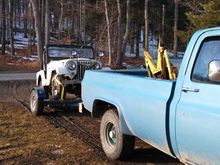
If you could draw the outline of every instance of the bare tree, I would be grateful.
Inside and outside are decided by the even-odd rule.
[[[34,27],[34,19],[33,14],[32,7],[30,3],[28,3],[27,15],[28,29],[28,33],[29,33],[28,37],[28,41],[29,55],[33,54],[32,53],[32,46],[34,42],[33,40],[35,40],[35,38],[33,33],[34,29],[33,31]]]
[[[84,43],[85,43],[85,42],[86,38],[85,40],[86,28],[86,0],[82,0],[81,16],[81,38]]]
[[[133,24],[131,28],[131,31],[129,37],[130,51],[130,53],[134,53],[135,37],[135,30],[134,26],[136,25]]]
[[[30,2],[32,6],[33,12],[35,23],[35,28],[37,39],[37,47],[38,61],[42,63],[42,52],[43,48],[42,41],[41,28],[40,15],[39,11],[38,2],[37,0],[30,0]]]
[[[141,27],[138,23],[136,26],[136,30],[135,28],[136,32],[136,58],[139,58],[139,54],[140,52],[139,47],[140,39]]]
[[[13,2],[14,2],[13,0],[9,0],[8,3],[8,7],[9,11],[8,9],[9,14],[8,17],[9,17],[8,21],[9,27],[9,37],[11,49],[11,55],[15,55],[14,45],[14,41],[13,28]]]
[[[126,19],[126,26],[125,33],[123,37],[122,48],[122,55],[121,64],[124,59],[125,54],[126,50],[127,42],[128,44],[128,39],[130,31],[130,23],[131,25],[130,21],[131,23],[130,12],[130,0],[127,0],[127,4]]]
[[[149,47],[149,41],[148,43],[149,35],[149,13],[148,15],[149,11],[148,13],[149,6],[148,8],[149,4],[149,0],[145,0],[144,14],[145,24],[145,36],[144,40],[145,40],[144,48],[148,51]]]
[[[122,47],[121,42],[121,16],[122,18],[121,13],[121,7],[120,0],[117,0],[118,17],[117,20],[117,53],[116,64],[117,66],[121,65],[122,61],[122,58],[121,45]]]
[[[126,2],[127,6],[126,13],[126,25],[125,32],[123,37],[122,46],[119,45],[121,45],[121,5],[120,0],[117,0],[118,12],[118,26],[117,24],[118,28],[118,44],[117,55],[116,64],[118,67],[122,66],[122,63],[124,59],[126,48],[128,40],[130,27],[130,0],[127,0]],[[121,49],[119,48],[121,47]]]
[[[49,43],[49,36],[50,38],[49,31],[49,22],[50,24],[49,15],[49,0],[44,0],[46,1],[45,4],[45,45],[48,45]]]
[[[58,1],[60,2],[60,14],[58,28],[58,38],[60,42],[61,39],[62,25],[63,17],[64,8],[64,4],[63,0]]]
[[[173,53],[176,58],[177,56],[177,48],[178,42],[177,44],[178,40],[177,36],[178,28],[178,8],[179,0],[174,0],[175,5],[174,14],[174,38]]]
[[[27,20],[28,16],[27,14],[28,10],[28,2],[27,1],[29,0],[24,0],[23,3],[23,7],[24,13],[23,11],[24,15],[24,37],[27,38],[28,26],[27,28],[28,24],[27,22],[28,18]]]
[[[2,47],[1,51],[2,49],[1,54],[4,55],[5,55],[5,51],[6,47],[5,49],[6,41],[6,5],[5,0],[2,0]]]
[[[162,17],[161,28],[161,32],[160,36],[161,34],[160,39],[160,44],[163,45],[164,45],[164,41],[165,29],[165,6],[163,3],[162,8]]]
[[[112,58],[111,51],[111,42],[110,27],[110,22],[109,18],[108,7],[107,0],[104,0],[105,8],[105,14],[107,26],[107,34],[108,46],[108,50],[109,56],[108,65],[110,66],[112,62],[111,61],[111,56]]]
[[[79,30],[80,44],[83,40],[85,43],[85,35],[86,31],[85,33],[86,27],[86,0],[79,0]]]

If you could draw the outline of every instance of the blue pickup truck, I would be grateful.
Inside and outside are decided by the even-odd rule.
[[[118,159],[125,158],[132,150],[134,146],[134,137],[136,136],[149,144],[173,157],[177,158],[182,162],[188,164],[220,164],[220,28],[211,28],[197,31],[192,37],[185,52],[182,62],[180,66],[178,76],[176,80],[165,80],[153,78],[148,78],[146,71],[141,70],[113,71],[86,71],[82,84],[82,98],[85,108],[91,112],[93,117],[102,117],[100,128],[100,136],[103,149],[109,159]]]

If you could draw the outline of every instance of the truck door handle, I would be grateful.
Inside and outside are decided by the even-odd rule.
[[[188,87],[183,87],[182,90],[184,92],[199,92],[201,90],[197,89],[193,89]]]

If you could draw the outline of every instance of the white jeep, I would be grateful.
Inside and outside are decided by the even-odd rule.
[[[94,52],[93,48],[90,46],[81,46],[83,47],[68,45],[48,45],[45,51],[43,59],[43,69],[36,73],[36,85],[41,86],[45,88],[47,92],[47,94],[57,99],[65,99],[67,94],[73,94],[77,96],[81,96],[81,81],[83,78],[85,70],[97,69],[95,70],[102,69],[102,63],[99,58],[97,59]],[[101,56],[104,54],[100,53],[99,55]]]

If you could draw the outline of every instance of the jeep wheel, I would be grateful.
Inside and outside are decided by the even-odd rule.
[[[42,102],[38,99],[38,95],[36,91],[34,90],[32,90],[30,97],[30,107],[31,113],[35,116],[41,115],[43,114],[43,110],[44,106]]]
[[[125,158],[126,157],[133,151],[135,139],[134,136],[130,136],[128,135],[122,134],[120,128],[118,115],[116,114],[114,110],[108,110],[103,116],[101,121],[100,132],[100,137],[103,149],[107,157],[112,160],[121,159]]]

